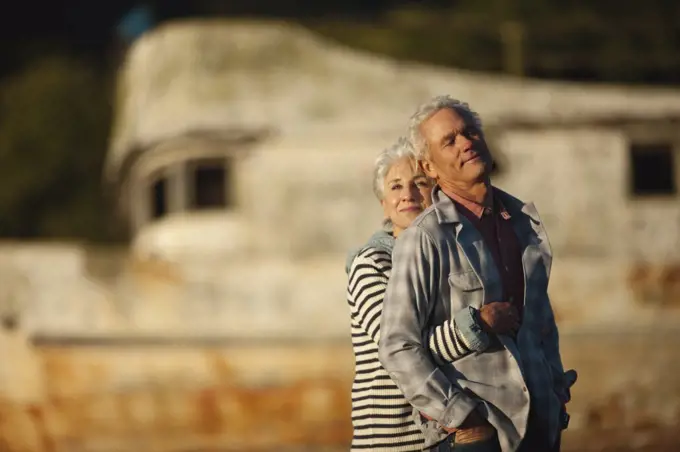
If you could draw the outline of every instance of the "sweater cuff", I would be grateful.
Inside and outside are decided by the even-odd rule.
[[[482,328],[478,320],[478,311],[472,307],[467,307],[457,312],[454,318],[455,326],[458,330],[465,344],[471,351],[478,352],[483,352],[490,344],[490,340],[489,336]]]

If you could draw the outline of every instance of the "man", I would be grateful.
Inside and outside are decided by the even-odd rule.
[[[381,322],[380,361],[420,415],[424,428],[437,426],[426,446],[436,450],[477,451],[527,452],[558,451],[569,387],[560,357],[556,324],[547,292],[551,263],[551,252],[546,233],[533,204],[525,203],[492,186],[490,180],[492,157],[485,141],[478,115],[465,104],[443,95],[422,106],[411,119],[410,132],[416,155],[426,174],[438,181],[432,195],[433,205],[424,211],[400,237],[394,250],[392,274],[388,284]],[[423,340],[430,328],[448,320],[457,324],[463,334],[464,344],[449,343],[454,355],[462,357],[450,364],[435,363]]]

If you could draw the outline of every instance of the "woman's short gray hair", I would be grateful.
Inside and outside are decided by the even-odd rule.
[[[453,98],[447,95],[443,95],[435,97],[429,101],[421,105],[411,117],[409,123],[409,137],[417,160],[421,160],[425,158],[428,152],[427,143],[421,133],[420,127],[423,123],[437,112],[446,108],[453,109],[462,116],[465,121],[474,124],[482,133],[482,124],[478,113],[472,110],[467,103],[461,101]]]
[[[387,174],[395,162],[403,158],[409,158],[413,159],[415,165],[415,157],[413,148],[409,140],[405,137],[400,137],[393,145],[381,152],[375,161],[373,175],[373,190],[377,198],[381,201],[384,197],[384,182]]]

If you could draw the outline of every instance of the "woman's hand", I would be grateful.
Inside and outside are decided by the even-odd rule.
[[[482,306],[479,312],[480,325],[484,331],[495,334],[515,334],[520,326],[520,321],[518,312],[514,305],[508,302],[492,302]]]
[[[458,428],[442,426],[441,425],[442,429],[448,433],[454,433],[458,431],[458,430],[469,429],[476,427],[480,427],[489,425],[487,421],[474,409],[468,416],[465,420]],[[421,416],[426,419],[430,421],[436,421],[436,420],[421,412]]]

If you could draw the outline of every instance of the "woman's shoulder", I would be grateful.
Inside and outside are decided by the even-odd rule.
[[[391,267],[391,255],[394,245],[394,238],[388,231],[380,230],[373,234],[370,238],[364,245],[349,252],[347,256],[345,269],[348,274],[353,264],[357,259],[368,260],[374,260],[379,264],[383,265],[388,262]]]
[[[366,245],[358,251],[356,258],[362,258],[374,260],[386,260],[391,262],[391,253],[383,248],[372,245]]]
[[[387,250],[371,245],[366,245],[357,252],[351,264],[351,268],[355,268],[361,264],[373,266],[379,271],[383,271],[391,269],[391,255]]]

